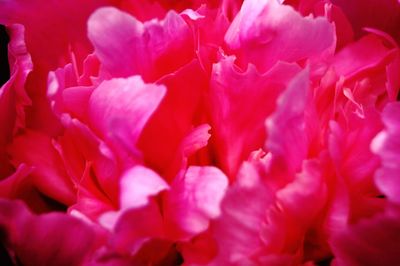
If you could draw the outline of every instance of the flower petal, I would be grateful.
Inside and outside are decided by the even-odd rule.
[[[216,219],[220,214],[220,204],[225,194],[225,191],[228,185],[228,181],[225,175],[217,168],[209,166],[201,167],[195,166],[191,166],[182,177],[178,176],[171,185],[171,189],[167,195],[165,209],[165,216],[168,233],[177,238],[185,239],[195,235],[204,231],[208,228],[210,219]]]
[[[76,201],[76,192],[70,179],[70,178],[65,171],[62,161],[53,145],[51,138],[41,133],[33,131],[28,131],[24,134],[15,138],[12,144],[9,148],[9,152],[13,159],[13,164],[17,166],[24,163],[35,168],[31,174],[34,179],[35,186],[43,193],[47,196],[56,200],[68,206]],[[40,154],[35,152],[40,150]]]
[[[134,156],[138,156],[138,152],[136,144],[143,128],[154,111],[158,106],[166,91],[165,87],[152,84],[145,84],[138,75],[125,79],[121,78],[102,82],[95,90],[92,94],[89,101],[89,111],[90,123],[99,135],[128,151]]]
[[[66,214],[56,213],[45,214],[39,216],[31,214],[25,206],[20,202],[7,201],[0,199],[0,230],[5,239],[5,243],[14,254],[16,260],[24,265],[80,265],[88,254],[96,244],[96,239],[95,230],[83,222]]]
[[[239,175],[238,182],[233,185],[229,188],[221,206],[222,214],[217,220],[212,223],[211,229],[218,244],[218,256],[212,261],[211,265],[252,265],[256,263],[250,263],[249,259],[259,252],[263,244],[260,235],[261,228],[266,216],[266,211],[273,199],[273,193],[270,189],[261,179],[261,177],[255,165],[245,162],[239,171]]]
[[[343,265],[349,266],[364,265],[370,266],[377,265],[396,265],[400,263],[400,259],[398,255],[398,250],[400,235],[400,214],[398,209],[393,209],[385,213],[379,214],[371,219],[363,219],[358,223],[353,225],[349,225],[346,229],[334,235],[331,241],[331,247],[335,256],[334,265],[342,266]]]
[[[284,63],[279,63],[267,72],[262,75],[250,64],[246,72],[240,73],[234,63],[234,57],[228,57],[213,65],[210,93],[212,119],[214,125],[212,139],[217,158],[221,167],[228,175],[231,179],[235,177],[241,162],[247,158],[251,152],[261,147],[265,140],[265,133],[264,124],[266,119],[274,110],[276,106],[276,100],[286,87],[291,79],[301,70],[297,65]]]
[[[375,137],[371,145],[373,152],[380,156],[382,167],[376,172],[375,181],[379,189],[392,201],[400,204],[400,186],[398,185],[400,181],[400,127],[400,105],[398,101],[387,105],[382,114],[382,119],[386,128]]]
[[[292,80],[285,91],[278,98],[276,111],[268,118],[266,123],[268,135],[267,141],[265,145],[267,151],[270,151],[273,157],[271,166],[280,168],[290,175],[295,173],[301,169],[301,165],[307,154],[309,139],[311,135],[308,128],[317,121],[308,119],[311,123],[306,123],[308,99],[308,90],[310,85],[308,68],[301,72],[296,76]]]
[[[167,87],[166,95],[163,100],[146,125],[140,138],[137,146],[143,151],[144,160],[161,174],[169,180],[176,176],[177,172],[181,166],[181,161],[177,162],[178,165],[172,166],[175,162],[177,157],[182,161],[182,153],[180,147],[185,139],[190,138],[189,135],[196,130],[195,128],[204,123],[206,112],[204,100],[208,85],[208,80],[198,61],[196,59],[178,70],[172,75],[165,76],[159,82]],[[208,133],[202,135],[208,139]],[[168,169],[176,168],[172,170]]]
[[[333,25],[330,24],[326,18],[321,17],[315,18],[307,17],[303,17],[289,6],[283,5],[274,0],[246,0],[243,4],[241,10],[234,20],[225,36],[225,41],[238,57],[239,65],[246,69],[247,63],[254,63],[260,71],[264,72],[273,66],[279,60],[283,61],[294,62],[305,59],[310,59],[323,57],[325,53],[332,54],[335,47],[335,33]]]
[[[112,7],[100,8],[93,13],[88,22],[88,35],[95,48],[95,52],[102,63],[105,70],[113,77],[127,77],[131,75],[138,74],[142,75],[146,81],[154,81],[162,76],[171,72],[193,59],[193,43],[188,26],[183,19],[173,11],[169,12],[163,21],[152,20],[143,24],[128,14]]]
[[[145,167],[141,166],[135,166],[124,173],[121,179],[120,192],[120,205],[121,209],[134,208],[138,208],[147,205],[149,201],[149,197],[157,195],[160,192],[169,188],[168,184],[157,174],[153,171]]]

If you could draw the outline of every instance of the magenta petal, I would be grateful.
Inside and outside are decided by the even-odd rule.
[[[120,215],[113,229],[114,234],[110,238],[112,248],[119,253],[133,255],[138,252],[145,243],[153,238],[162,238],[164,235],[163,218],[156,202],[151,200],[147,205],[140,208],[128,209],[123,211]]]
[[[388,33],[395,39],[400,42],[400,33],[397,26],[400,22],[400,5],[398,1],[394,0],[381,1],[377,0],[355,0],[351,1],[339,0],[332,0],[333,3],[342,9],[350,21],[356,34],[357,38],[366,32],[363,30],[367,27],[378,29]]]
[[[17,196],[18,195],[18,191],[22,189],[24,186],[23,184],[25,180],[24,180],[32,171],[32,169],[24,164],[20,164],[16,170],[13,174],[0,181],[0,197],[3,198],[13,198]],[[24,194],[28,194],[26,192],[26,190]]]
[[[210,219],[216,219],[220,214],[220,204],[225,194],[225,191],[228,185],[228,181],[225,175],[217,168],[209,166],[205,167],[191,166],[183,176],[178,176],[171,185],[171,189],[168,194],[165,212],[167,226],[170,234],[178,238],[187,238],[204,231],[208,228]]]
[[[91,95],[89,103],[89,115],[91,124],[94,128],[102,137],[111,141],[116,145],[120,146],[136,156],[138,155],[136,143],[141,133],[143,128],[154,111],[158,106],[166,91],[165,87],[152,84],[145,84],[138,75],[124,79],[113,79],[100,84]]]
[[[335,46],[335,34],[333,25],[330,24],[326,18],[321,17],[315,18],[307,17],[303,17],[289,6],[284,5],[272,0],[246,0],[243,4],[239,13],[235,18],[225,36],[225,40],[229,47],[237,54],[240,65],[244,67],[249,63],[253,63],[263,72],[270,68],[279,60],[284,61],[293,62],[305,59],[310,59],[323,57],[325,53],[333,54]]]
[[[400,75],[398,75],[398,72],[400,68],[400,53],[398,50],[397,52],[397,56],[395,60],[386,67],[386,71],[387,79],[386,88],[388,96],[389,101],[395,101],[395,100],[400,89]]]
[[[307,114],[306,109],[308,100],[308,90],[310,85],[309,76],[309,72],[306,68],[291,81],[286,90],[279,98],[277,102],[277,109],[266,122],[268,135],[269,137],[266,143],[266,149],[272,153],[274,161],[282,161],[288,173],[294,173],[300,170],[302,162],[305,158],[307,152],[309,140],[309,135],[306,128],[311,125],[305,122]]]
[[[143,153],[145,162],[150,165],[166,178],[170,180],[177,175],[177,167],[181,167],[181,162],[177,162],[178,166],[174,165],[176,160],[182,160],[182,151],[180,147],[185,144],[181,143],[188,141],[189,137],[198,125],[203,124],[205,113],[204,100],[208,85],[208,80],[200,64],[196,59],[191,62],[170,75],[168,75],[158,81],[167,87],[166,94],[159,106],[147,123],[139,140],[138,146]],[[208,138],[208,133],[203,136]],[[176,169],[170,170],[171,167]],[[188,156],[189,154],[183,155]]]
[[[301,260],[300,253],[305,253],[305,249],[309,243],[313,248],[310,253],[317,253],[320,243],[308,242],[307,233],[310,230],[314,230],[314,239],[319,232],[313,227],[322,211],[327,199],[327,188],[322,177],[320,166],[318,161],[304,161],[301,173],[297,174],[295,180],[276,193],[276,203],[268,210],[265,224],[264,224],[260,234],[267,250],[277,254],[288,253],[292,254],[296,260]]]
[[[74,203],[76,199],[76,192],[70,179],[66,172],[62,161],[53,145],[55,145],[51,138],[44,134],[33,131],[28,131],[24,134],[15,138],[12,144],[9,148],[9,153],[13,159],[13,164],[17,166],[22,163],[24,163],[35,168],[34,169],[31,174],[34,179],[33,183],[43,194],[56,200],[65,205],[70,205]],[[40,154],[33,152],[40,150]]]
[[[5,84],[0,87],[0,172],[0,179],[11,174],[13,170],[8,160],[6,152],[6,147],[12,139],[14,133],[19,129],[25,127],[25,106],[26,106],[32,103],[26,92],[25,85],[26,79],[32,68],[32,61],[25,44],[24,37],[25,30],[22,25],[14,24],[7,27],[8,33],[10,37],[10,42],[8,46],[8,56],[10,68],[10,78]]]
[[[249,258],[255,256],[261,249],[263,244],[260,236],[260,232],[266,216],[266,211],[272,202],[273,198],[273,193],[262,180],[253,164],[245,162],[239,172],[238,182],[229,188],[221,206],[222,214],[216,221],[212,223],[212,230],[218,245],[218,255],[213,261],[212,265],[255,265],[249,262]]]
[[[349,45],[344,48],[339,52],[335,56],[333,62],[333,66],[335,70],[338,75],[342,75],[347,78],[352,76],[366,69],[370,68],[375,67],[384,60],[384,58],[391,52],[384,44],[382,40],[378,37],[374,35],[367,35],[356,42]]]
[[[210,126],[206,123],[195,128],[184,138],[180,144],[175,156],[174,160],[169,166],[164,176],[170,182],[178,173],[180,171],[187,168],[189,162],[189,158],[201,149],[207,146],[210,135],[209,130],[210,132]]]
[[[193,59],[193,45],[188,25],[185,22],[179,15],[172,11],[168,13],[163,21],[152,20],[145,23],[140,22],[129,14],[112,7],[107,7],[99,9],[93,13],[88,22],[88,35],[90,39],[95,47],[95,53],[99,58],[103,65],[105,70],[114,77],[125,77],[136,74],[142,75],[146,81],[149,80],[153,81],[168,73],[172,72],[187,63]]]
[[[148,204],[150,196],[154,196],[160,192],[169,188],[168,184],[157,174],[153,171],[149,169],[142,166],[135,166],[125,172],[121,179],[120,196],[120,205],[121,209],[136,208],[144,206]]]
[[[111,75],[118,77],[126,77],[136,73],[132,71],[143,68],[146,69],[146,65],[142,65],[138,59],[139,57],[144,63],[149,62],[150,58],[145,58],[146,54],[143,54],[143,47],[137,44],[137,39],[143,32],[143,25],[130,15],[115,8],[111,7],[105,7],[97,10],[93,13],[88,22],[88,35],[90,39],[95,47],[96,54],[99,58],[105,68],[109,71]],[[133,36],[128,39],[127,36]],[[142,71],[136,71],[140,73]]]
[[[63,98],[64,110],[68,113],[82,121],[87,121],[88,117],[87,113],[90,96],[93,91],[93,87],[73,87],[63,90]]]
[[[400,259],[398,253],[400,234],[400,215],[399,210],[394,208],[393,210],[389,210],[385,213],[379,214],[371,219],[365,219],[354,225],[350,225],[344,230],[334,235],[331,241],[331,247],[335,256],[335,266],[353,266],[364,265],[368,266],[383,265],[400,265]]]
[[[82,264],[88,254],[94,246],[96,239],[94,230],[83,222],[66,214],[54,213],[37,216],[30,213],[24,205],[20,202],[16,202],[0,200],[0,230],[5,239],[6,246],[10,249],[21,264],[26,265],[78,265]]]
[[[106,144],[93,133],[88,126],[76,119],[66,119],[64,115],[63,121],[65,128],[62,136],[59,136],[55,145],[57,151],[61,158],[69,177],[76,187],[78,196],[77,203],[74,207],[78,209],[86,215],[92,218],[102,212],[105,207],[112,205],[117,206],[119,197],[119,178],[121,173],[114,155]]]
[[[395,102],[387,105],[382,114],[382,119],[386,128],[376,136],[371,145],[372,150],[379,156],[380,156],[382,165],[380,169],[376,172],[375,181],[379,189],[387,196],[389,200],[400,203],[400,188],[399,184],[400,180],[400,102]]]
[[[306,226],[313,222],[315,217],[322,208],[324,206],[327,194],[327,190],[326,185],[323,181],[320,166],[316,161],[305,161],[303,164],[303,168],[301,173],[297,175],[297,177],[295,181],[289,184],[283,189],[277,192],[277,198],[280,203],[282,208],[289,214],[295,218],[296,223]],[[303,207],[298,209],[299,204]]]
[[[86,57],[86,53],[92,49],[86,35],[86,30],[85,23],[90,14],[99,7],[112,2],[107,0],[100,0],[96,1],[90,0],[80,4],[78,9],[76,1],[66,1],[48,2],[40,0],[34,0],[32,1],[3,1],[0,13],[0,24],[6,24],[17,23],[23,25],[26,29],[25,35],[27,44],[35,66],[35,70],[45,74],[40,78],[46,78],[48,70],[53,70],[66,64],[70,59],[70,51],[72,50],[77,56],[78,63]],[[73,18],[69,15],[74,13]]]
[[[211,80],[211,87],[210,94],[212,118],[214,123],[213,130],[213,139],[217,156],[222,169],[227,173],[230,178],[234,178],[241,162],[247,158],[251,152],[258,149],[264,143],[266,135],[264,127],[265,119],[275,110],[277,97],[284,91],[289,82],[301,69],[297,65],[284,63],[279,63],[263,75],[258,72],[253,65],[250,64],[246,72],[240,72],[234,64],[234,57],[228,57],[213,65]]]

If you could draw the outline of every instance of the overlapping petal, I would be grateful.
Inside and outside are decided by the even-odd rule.
[[[273,265],[396,265],[399,227],[399,116],[400,62],[398,21],[400,4],[394,0],[383,3],[374,0],[345,2],[337,0],[222,0],[167,1],[163,0],[113,1],[21,1],[0,1],[0,23],[5,24],[10,40],[8,50],[11,78],[0,88],[0,198],[0,243],[0,251],[10,264],[43,265]],[[30,209],[23,204],[9,199],[21,199]]]
[[[253,1],[248,0],[243,3],[242,7],[225,36],[225,40],[229,48],[231,48],[238,58],[238,63],[245,68],[248,63],[252,63],[256,65],[259,70],[263,72],[271,68],[278,60],[290,62],[295,62],[303,60],[323,57],[327,54],[332,54],[335,47],[335,38],[333,26],[324,18],[303,17],[288,6],[282,5],[273,0]],[[267,16],[269,19],[262,19]]]

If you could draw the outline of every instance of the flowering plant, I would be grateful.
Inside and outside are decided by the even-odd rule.
[[[398,100],[400,85],[400,3],[395,0],[378,1],[304,0],[203,0],[181,1],[154,0],[22,1],[0,1],[0,23],[4,25],[9,37],[8,50],[9,76],[0,90],[0,205],[1,261],[14,265],[399,265],[400,236],[400,104]]]

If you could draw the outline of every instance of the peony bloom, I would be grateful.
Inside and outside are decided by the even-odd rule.
[[[381,5],[376,1],[278,1],[274,0],[172,1],[51,1],[5,1],[0,11],[0,23],[5,24],[10,40],[8,45],[9,79],[0,89],[0,219],[1,247],[8,264],[42,265],[395,265],[400,263],[397,252],[400,223],[398,188],[400,109],[397,101],[400,87],[400,59],[398,23],[400,15],[399,1],[389,1]]]

